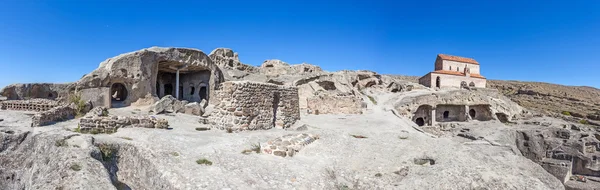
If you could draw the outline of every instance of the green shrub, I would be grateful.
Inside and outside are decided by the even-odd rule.
[[[212,162],[205,158],[203,158],[198,160],[197,159],[196,163],[202,165],[212,165]]]
[[[80,171],[81,170],[81,166],[79,164],[75,163],[71,165],[70,168],[71,169],[75,171]]]
[[[68,144],[66,140],[64,139],[60,139],[62,140],[56,140],[55,142],[55,146],[60,147],[64,147],[68,146]]]
[[[173,156],[178,156],[181,155],[177,152],[171,152],[170,154]]]
[[[377,102],[374,97],[373,97],[369,95],[367,95],[367,96],[374,105],[377,105]]]
[[[256,152],[254,153],[260,154],[261,152],[261,147],[260,143],[256,143],[258,144],[252,144],[252,148],[251,149],[247,149],[241,152],[244,154],[250,154],[252,152]]]
[[[581,124],[585,124],[586,125],[590,123],[586,120],[582,119],[583,120],[579,120],[580,125]]]
[[[80,95],[74,93],[70,95],[70,102],[75,104],[76,105],[76,109],[75,111],[76,117],[80,117],[84,115],[84,110],[86,106],[86,102],[83,100],[82,99]]]
[[[568,111],[563,111],[562,114],[564,115],[571,116],[571,113]]]
[[[100,150],[100,151],[102,154],[102,160],[105,161],[110,161],[112,158],[114,153],[112,145],[106,144],[101,144],[97,145]]]

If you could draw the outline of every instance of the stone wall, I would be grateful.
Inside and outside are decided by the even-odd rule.
[[[0,104],[0,108],[3,109],[9,110],[28,111],[36,111],[36,112],[49,110],[59,105],[60,104],[56,101],[47,99],[33,99],[29,100],[13,100],[1,101]]]
[[[168,126],[168,121],[164,119],[160,119],[150,116],[135,116],[131,117],[115,116],[87,116],[80,119],[79,126],[79,131],[82,133],[90,133],[94,134],[99,133],[112,133],[116,132],[118,128],[129,127],[157,128],[166,129]]]
[[[460,62],[447,60],[443,60],[442,63],[442,69],[440,70],[450,70],[450,66],[452,69],[451,71],[456,71],[463,72],[465,67],[466,66],[467,66],[472,74],[480,74],[480,65],[473,64]]]
[[[32,118],[32,127],[44,126],[45,125],[51,124],[58,121],[62,121],[70,119],[73,119],[75,114],[75,110],[72,108],[68,106],[64,105],[60,106],[57,106],[49,110],[36,113]]]
[[[311,113],[316,114],[362,114],[362,99],[358,97],[352,96],[338,96],[332,95],[323,94],[307,98],[307,108]]]
[[[261,151],[264,153],[284,157],[288,156],[291,157],[297,152],[299,152],[302,148],[318,139],[319,137],[315,135],[307,134],[289,134],[264,143],[261,147]]]
[[[440,86],[441,88],[450,87],[460,87],[463,81],[467,83],[468,86],[472,81],[474,83],[475,87],[481,88],[485,88],[486,86],[486,79],[477,78],[462,76],[443,74],[431,73],[430,76],[430,86],[428,87],[435,87],[436,83],[436,79],[439,75],[440,79]]]
[[[300,119],[299,106],[298,89],[294,87],[263,83],[250,82],[246,81],[229,81],[221,84],[216,93],[215,102],[219,102],[214,107],[213,111],[207,121],[214,127],[222,129],[229,128],[236,131],[245,130],[250,130],[269,129],[274,127],[281,128],[287,128]]]

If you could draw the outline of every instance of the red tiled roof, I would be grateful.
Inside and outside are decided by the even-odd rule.
[[[447,60],[460,62],[467,63],[476,64],[478,65],[479,63],[475,60],[471,58],[460,57],[458,56],[448,55],[442,54],[438,54],[438,57],[443,60]]]
[[[442,70],[437,70],[430,73],[443,74],[451,75],[462,76],[467,76],[464,73],[456,71]],[[475,78],[476,78],[487,79],[481,75],[477,74],[470,74],[470,77]]]

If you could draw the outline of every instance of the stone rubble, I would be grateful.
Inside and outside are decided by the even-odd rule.
[[[291,157],[298,152],[303,148],[309,144],[320,138],[319,136],[310,134],[303,133],[301,134],[290,134],[279,137],[269,141],[261,145],[261,151],[264,153],[282,157]]]

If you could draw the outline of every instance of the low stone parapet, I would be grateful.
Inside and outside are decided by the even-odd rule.
[[[157,128],[165,129],[168,128],[168,121],[165,119],[161,119],[151,116],[135,116],[131,117],[115,116],[87,116],[80,119],[79,126],[79,131],[83,133],[112,133],[116,132],[118,128],[129,127]]]
[[[59,103],[57,101],[46,99],[33,99],[29,100],[14,100],[0,101],[0,109],[7,110],[28,111],[37,111],[35,112],[47,111],[55,107],[59,106]]]
[[[300,151],[303,148],[314,141],[320,137],[316,135],[307,134],[303,133],[304,134],[291,134],[280,137],[274,139],[269,141],[261,146],[261,150],[263,153],[270,154],[277,156],[285,157],[287,156],[292,157],[295,153]]]
[[[75,112],[75,110],[68,106],[64,105],[62,106],[58,106],[48,110],[39,112],[34,115],[32,119],[32,126],[35,127],[47,125],[58,121],[63,121],[74,118]]]

